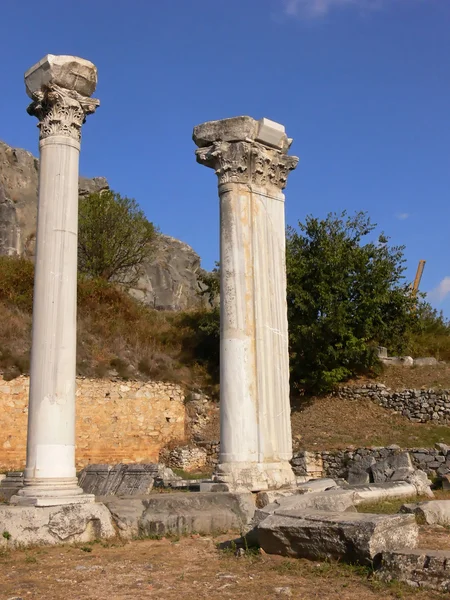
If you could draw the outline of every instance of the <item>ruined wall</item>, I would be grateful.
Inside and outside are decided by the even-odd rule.
[[[409,453],[413,467],[424,471],[429,477],[438,478],[450,473],[450,447],[443,444],[436,444],[436,448],[416,448],[402,449],[396,445],[385,447],[379,447],[310,452],[303,450],[295,453],[291,462],[295,474],[299,476],[307,476],[311,478],[329,477],[334,478],[347,478],[350,469],[354,469],[358,464],[371,458],[376,463],[393,457],[405,451]]]
[[[388,388],[383,384],[370,384],[359,387],[348,386],[341,387],[336,394],[340,397],[357,400],[363,398],[367,398],[387,409],[392,409],[406,417],[413,422],[423,422],[432,421],[436,423],[448,424],[450,421],[450,390],[416,389],[407,389],[400,391],[394,391]]]
[[[185,440],[185,419],[184,390],[176,384],[153,382],[123,382],[77,378],[76,466],[78,470],[90,463],[156,462],[161,448],[170,442]],[[21,377],[5,382],[0,375],[0,471],[22,470],[25,465],[26,451],[27,412],[29,377]]]

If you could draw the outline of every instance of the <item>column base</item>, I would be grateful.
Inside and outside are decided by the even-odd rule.
[[[216,482],[228,484],[230,491],[249,491],[256,492],[287,487],[291,487],[296,485],[296,478],[292,470],[290,463],[286,461],[269,463],[238,462],[226,463],[220,463],[217,468],[214,478]]]
[[[82,489],[77,483],[77,479],[63,479],[55,478],[55,480],[33,479],[24,479],[24,487],[18,491],[15,495],[10,498],[10,504],[24,506],[33,506],[42,507],[77,504],[83,504],[95,502],[95,496],[91,494],[85,494]]]

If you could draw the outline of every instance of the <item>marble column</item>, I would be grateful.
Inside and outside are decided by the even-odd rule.
[[[217,480],[225,482],[233,489],[249,489],[255,491],[293,485],[295,479],[289,462],[292,456],[289,390],[289,371],[285,252],[285,224],[284,189],[289,171],[295,169],[299,159],[287,154],[291,141],[287,137],[283,126],[266,119],[257,121],[249,117],[238,117],[219,121],[208,122],[194,128],[193,139],[199,148],[196,152],[197,162],[214,169],[218,177],[220,204],[220,260],[221,290],[220,383],[221,444]]]
[[[25,74],[26,92],[33,100],[27,112],[39,119],[40,153],[37,232],[28,425],[27,456],[23,488],[10,500],[14,504],[45,506],[91,502],[95,497],[83,493],[77,482],[75,464],[75,396],[76,350],[77,265],[78,183],[81,128],[87,115],[95,111],[100,102],[90,97],[95,89],[97,81],[97,68],[88,61],[77,57],[48,55]]]

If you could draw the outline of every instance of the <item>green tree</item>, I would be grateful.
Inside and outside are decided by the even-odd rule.
[[[403,275],[404,269],[403,246],[390,246],[386,237],[382,234],[374,241],[366,241],[375,228],[366,213],[360,212],[351,217],[345,212],[340,215],[330,214],[322,220],[308,216],[304,224],[299,223],[299,230],[287,229],[287,290],[292,386],[311,392],[327,391],[337,383],[359,373],[374,369],[379,363],[375,351],[376,344],[385,345],[392,352],[401,352],[407,345],[419,317],[414,308],[418,301],[412,295]]]
[[[156,230],[153,224],[149,222],[135,200],[120,195],[109,190],[80,198],[79,206],[78,263],[80,273],[127,285],[135,284],[140,275],[143,263],[148,259],[152,252],[156,235]]]

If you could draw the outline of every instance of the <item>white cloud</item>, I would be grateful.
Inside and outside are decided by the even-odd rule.
[[[352,7],[364,11],[368,11],[378,9],[384,6],[391,4],[394,0],[282,0],[285,14],[291,16],[297,16],[305,18],[319,18],[325,16],[332,10]]]
[[[445,276],[441,281],[438,286],[427,293],[427,297],[432,301],[437,302],[442,302],[450,293],[450,276]]]
[[[405,212],[406,213],[398,213],[396,214],[396,218],[400,220],[405,220],[409,218],[410,216],[410,214]]]

